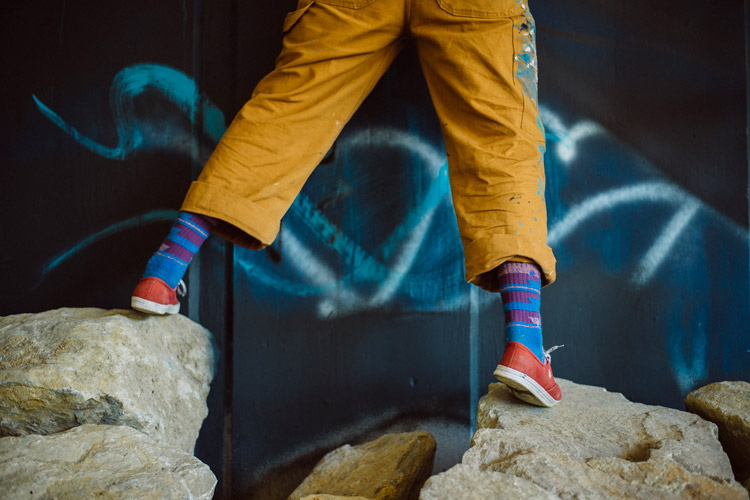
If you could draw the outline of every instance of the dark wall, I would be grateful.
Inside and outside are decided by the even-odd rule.
[[[211,237],[187,275],[191,292],[182,310],[214,331],[222,355],[209,401],[210,411],[195,452],[220,476],[220,493],[273,499],[327,449],[378,430],[417,425],[464,432],[458,440],[468,445],[470,418],[502,351],[502,316],[499,298],[464,284],[460,245],[450,200],[442,138],[412,46],[408,46],[355,116],[292,207],[272,248],[252,253]],[[548,139],[546,162],[550,241],[558,260],[559,282],[544,290],[543,311],[546,346],[565,344],[554,356],[556,376],[606,387],[639,401],[676,407],[691,388],[719,379],[750,379],[747,117],[746,11],[743,2],[539,1],[531,6],[537,20],[542,114]],[[0,315],[39,311],[64,306],[127,307],[130,293],[148,258],[165,234],[188,185],[255,84],[272,66],[281,43],[281,21],[294,2],[192,1],[108,3],[60,1],[8,7],[2,25],[5,94],[1,100],[2,208],[7,228],[3,240]]]

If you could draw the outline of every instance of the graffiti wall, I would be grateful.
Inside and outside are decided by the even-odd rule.
[[[291,208],[273,246],[253,253],[211,237],[188,274],[189,296],[182,310],[214,331],[222,354],[197,452],[220,478],[218,497],[283,498],[326,450],[386,430],[425,428],[439,436],[438,470],[458,459],[471,434],[473,412],[504,346],[500,298],[463,283],[462,250],[453,213],[442,136],[412,46],[407,47],[346,128]],[[550,243],[558,260],[558,282],[543,291],[544,343],[566,345],[554,354],[556,375],[579,382],[600,385],[638,401],[680,408],[683,395],[695,387],[715,380],[750,379],[747,115],[746,14],[743,4],[612,2],[575,1],[534,3],[540,69],[539,96],[547,140],[545,160]],[[127,307],[130,290],[165,233],[190,182],[257,81],[271,68],[281,42],[281,19],[295,4],[185,1],[133,2],[121,6],[60,1],[43,10],[19,4],[4,21],[3,66],[13,69],[2,105],[3,205],[9,230],[3,240],[0,315],[38,311],[65,306]]]

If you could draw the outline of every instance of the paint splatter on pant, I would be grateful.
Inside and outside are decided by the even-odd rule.
[[[497,274],[489,272],[508,260],[534,261],[542,270],[545,286],[555,280],[555,259],[547,243],[543,156],[545,143],[536,100],[535,28],[525,0],[300,0],[298,9],[288,14],[284,23],[285,36],[275,69],[259,83],[251,98],[238,113],[187,196],[181,210],[203,214],[220,220],[215,232],[242,246],[259,250],[275,240],[280,220],[348,121],[410,37],[415,40],[422,68],[443,130],[448,158],[452,197],[464,250],[467,280],[491,291],[497,291]]]

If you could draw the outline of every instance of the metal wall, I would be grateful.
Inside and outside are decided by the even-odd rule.
[[[282,499],[326,449],[385,430],[425,427],[436,433],[443,448],[438,468],[457,460],[470,435],[471,416],[502,351],[502,316],[499,298],[464,284],[461,250],[450,200],[442,138],[412,46],[407,48],[354,117],[285,218],[279,238],[267,251],[248,252],[211,237],[189,272],[190,295],[183,310],[213,330],[222,354],[209,401],[210,410],[195,453],[220,477],[219,495]],[[542,114],[548,139],[546,162],[550,241],[558,259],[559,282],[543,291],[544,343],[567,345],[554,354],[555,375],[608,388],[642,402],[678,407],[690,389],[717,379],[750,379],[747,106],[746,2],[538,1],[531,5],[537,21]],[[2,30],[5,93],[0,101],[3,214],[1,314],[39,311],[64,306],[124,307],[145,262],[165,234],[186,189],[231,118],[273,63],[281,42],[281,20],[295,2],[181,1],[104,3],[59,1],[7,7]]]

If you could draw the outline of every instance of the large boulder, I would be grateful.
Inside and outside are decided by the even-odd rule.
[[[5,500],[28,499],[45,499],[76,500],[88,498],[176,500],[192,499],[211,500],[217,480],[208,467],[190,454],[165,445],[127,426],[104,426],[86,424],[61,433],[46,436],[36,435],[0,438],[0,487]]]
[[[65,308],[36,314],[21,314],[0,318],[0,436],[21,436],[29,434],[53,434],[85,423],[129,426],[188,453],[192,453],[202,422],[208,413],[206,399],[214,370],[214,349],[210,332],[183,316],[156,317],[126,310],[76,309]]]
[[[516,400],[503,384],[492,384],[488,394],[480,400],[477,421],[478,428],[458,472],[449,471],[470,488],[475,479],[482,484],[508,482],[518,477],[526,481],[513,485],[525,488],[531,483],[553,497],[586,499],[615,498],[630,499],[699,498],[748,499],[748,492],[734,479],[729,461],[718,440],[716,426],[692,414],[662,407],[631,403],[620,394],[595,387],[575,384],[558,378],[563,395],[562,403],[548,409],[531,406]],[[444,493],[436,490],[428,483],[421,498],[425,500],[453,500],[455,487]],[[513,489],[495,488],[492,499],[518,498]],[[491,479],[485,473],[507,476]],[[544,498],[544,494],[538,493],[532,497]]]
[[[342,497],[361,497],[374,500],[416,500],[420,490],[432,470],[436,446],[434,438],[427,432],[417,431],[408,433],[387,434],[376,440],[357,446],[346,445],[330,452],[318,463],[313,471],[293,493],[289,496],[289,500],[300,500],[309,496],[326,494]]]
[[[719,438],[732,464],[736,477],[740,481],[750,483],[750,383],[742,381],[728,381],[713,383],[693,391],[685,398],[684,402],[687,410],[697,414],[703,418],[716,424],[719,431]]]

